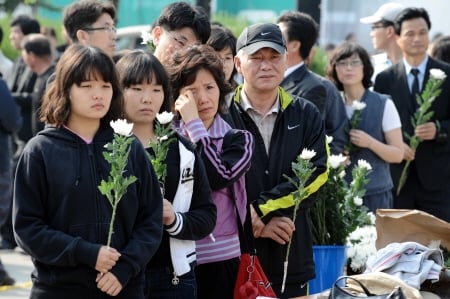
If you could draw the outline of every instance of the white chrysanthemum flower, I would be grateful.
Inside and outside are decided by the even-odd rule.
[[[341,154],[337,155],[330,155],[328,162],[329,160],[329,163],[330,167],[334,169],[338,168],[347,158]]]
[[[156,117],[159,123],[164,125],[171,122],[174,116],[175,115],[171,112],[169,112],[165,111],[161,113],[157,113]]]
[[[163,141],[168,140],[168,136],[166,134],[165,136],[157,137],[158,141],[162,142]]]
[[[354,110],[361,110],[365,108],[366,107],[366,103],[364,102],[357,101],[353,101],[352,106]]]
[[[344,170],[342,170],[338,175],[338,177],[342,179],[343,178],[344,178],[346,174]]]
[[[446,77],[447,76],[446,73],[439,69],[433,68],[434,69],[430,69],[430,76],[436,79],[440,80],[444,80]]]
[[[359,161],[358,159],[357,165],[362,168],[364,168],[368,170],[372,170],[372,166],[371,168],[370,162],[369,164],[366,160],[360,159]]]
[[[124,119],[118,119],[118,120],[110,122],[110,125],[113,129],[115,133],[125,136],[129,136],[131,134],[133,127],[133,123],[129,123]]]
[[[375,225],[376,221],[376,215],[372,212],[368,212],[367,214],[369,215],[370,219],[372,225]]]
[[[376,252],[377,252],[375,244],[377,236],[375,226],[366,226],[362,227],[359,227],[349,235],[346,242],[348,247],[347,252],[347,256],[351,261],[350,265],[353,270],[356,271],[363,269],[368,260],[371,256],[375,256]]]
[[[303,148],[301,155],[300,153],[300,158],[304,160],[309,160],[313,158],[316,154],[317,153],[313,150],[309,150],[305,148],[304,150]]]
[[[141,31],[141,37],[143,41],[142,40],[141,44],[145,44],[145,45],[151,42],[152,42],[153,38],[150,32],[149,32],[145,30]]]
[[[331,144],[332,140],[333,142],[333,137],[331,136],[326,135],[326,140],[327,144]]]
[[[363,199],[360,197],[357,196],[353,198],[353,200],[356,206],[361,206],[363,203]]]

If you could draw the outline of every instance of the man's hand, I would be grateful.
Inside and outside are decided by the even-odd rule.
[[[286,244],[289,240],[295,228],[294,222],[288,217],[273,217],[264,227],[262,231],[260,236],[264,238],[270,238],[276,242],[282,245]]]
[[[421,139],[424,140],[434,140],[436,136],[437,131],[436,124],[433,122],[428,122],[417,126],[415,130],[415,135]]]
[[[116,249],[105,246],[102,246],[99,251],[96,264],[95,267],[96,270],[101,273],[105,273],[109,271],[114,266],[115,266],[120,256],[120,254]]]
[[[104,274],[100,273],[98,274],[96,279],[97,285],[98,288],[102,291],[106,293],[110,296],[117,296],[122,289],[123,288],[121,284],[118,280],[115,275],[110,272]]]

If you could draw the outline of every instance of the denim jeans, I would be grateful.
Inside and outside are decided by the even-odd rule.
[[[155,269],[147,269],[146,274],[146,299],[196,299],[197,295],[197,288],[194,270],[193,270],[183,275],[178,277],[179,282],[176,286],[171,282],[174,277],[171,270],[168,266],[167,268]]]

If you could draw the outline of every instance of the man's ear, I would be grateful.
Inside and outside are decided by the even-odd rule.
[[[160,26],[156,26],[152,29],[153,43],[156,47],[157,46],[161,37],[163,30]]]
[[[387,29],[387,34],[388,38],[392,38],[393,37],[395,38],[396,35],[395,30],[393,26],[389,26],[385,29]]]
[[[80,44],[84,44],[84,45],[88,44],[89,37],[89,33],[87,31],[79,29],[78,31],[77,29],[76,35],[77,39]]]
[[[242,74],[241,69],[241,60],[239,56],[238,58],[237,54],[234,58],[234,61],[235,67],[238,73]]]

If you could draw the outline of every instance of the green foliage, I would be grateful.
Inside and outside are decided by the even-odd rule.
[[[217,12],[212,18],[212,22],[217,22],[223,25],[232,31],[236,38],[238,37],[245,27],[249,26],[251,24],[246,20],[240,19],[233,15],[228,14],[224,12]]]
[[[166,124],[161,124],[157,119],[155,127],[156,142],[150,140],[149,144],[152,149],[154,153],[150,155],[151,162],[156,174],[157,174],[159,182],[164,183],[167,172],[167,168],[165,160],[170,143],[176,140],[174,136],[174,131],[170,128],[170,123]]]
[[[315,73],[322,76],[326,77],[326,69],[328,62],[328,58],[324,50],[319,47],[315,47],[315,52],[312,60],[309,65],[310,70]]]
[[[17,50],[13,48],[11,44],[9,39],[10,29],[10,23],[12,19],[11,15],[8,15],[7,17],[0,19],[0,25],[3,31],[3,40],[1,44],[1,49],[4,55],[12,60],[13,60],[21,54]],[[37,19],[42,27],[46,26],[53,27],[57,33],[58,41],[61,41],[61,34],[62,24],[60,20],[53,20],[37,17]]]
[[[359,227],[371,224],[371,220],[366,207],[358,202],[365,195],[365,187],[368,182],[367,175],[370,169],[358,163],[352,170],[353,181],[348,185],[344,178],[345,166],[342,164],[334,168],[330,167],[328,180],[318,192],[316,202],[311,211],[311,217],[313,225],[313,243],[316,245],[344,245],[349,234],[354,231]]]
[[[133,184],[138,179],[134,176],[124,176],[130,150],[129,146],[133,142],[133,138],[115,133],[113,141],[105,145],[106,151],[102,152],[106,161],[112,166],[108,177],[108,181],[102,180],[100,185],[98,187],[102,195],[106,196],[112,207],[112,213],[108,235],[107,246],[110,246],[113,232],[113,225],[115,218],[117,207],[121,199],[126,192],[129,185]]]

